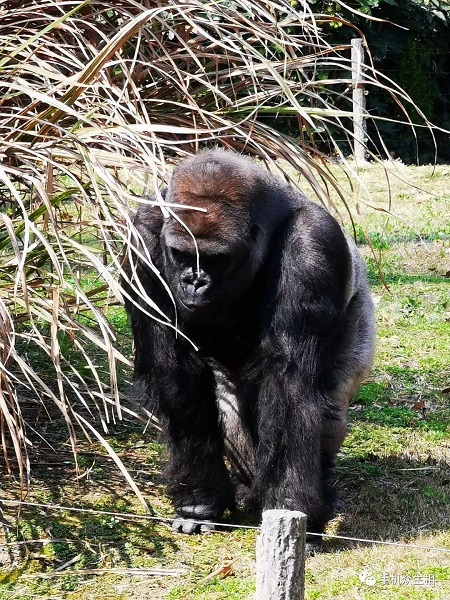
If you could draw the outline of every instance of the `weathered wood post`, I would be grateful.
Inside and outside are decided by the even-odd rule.
[[[261,532],[257,539],[256,548],[256,600],[303,600],[304,594],[305,546],[306,534],[306,515],[300,511],[278,510],[268,510],[263,513]]]
[[[364,52],[362,39],[358,38],[351,39],[351,52],[352,84],[353,120],[354,142],[354,158],[358,165],[366,162],[366,132],[365,109],[366,105],[364,83]]]

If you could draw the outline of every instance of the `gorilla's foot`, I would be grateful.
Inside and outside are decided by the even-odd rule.
[[[322,552],[323,546],[323,542],[321,537],[317,536],[313,536],[307,535],[306,538],[305,551],[305,555],[308,557],[314,556],[318,553]]]
[[[182,533],[190,535],[195,534],[199,534],[206,533],[212,531],[216,529],[216,525],[210,521],[206,520],[197,519],[184,517],[185,516],[176,515],[172,523],[172,530],[178,533]]]
[[[185,505],[177,507],[174,521],[172,523],[172,529],[177,532],[188,534],[203,533],[214,530],[216,526],[211,522],[217,522],[220,518],[223,511],[219,511],[216,504],[196,504],[194,505]]]

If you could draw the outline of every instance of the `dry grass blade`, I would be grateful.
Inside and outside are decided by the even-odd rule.
[[[73,576],[102,575],[119,575],[142,576],[180,576],[186,572],[183,570],[178,570],[143,568],[107,568],[103,569],[81,569],[61,571],[55,571],[47,573],[38,573],[23,575],[19,578],[24,579],[48,579],[60,577]]]
[[[76,415],[77,420],[90,432],[98,439],[116,464],[117,466],[124,476],[126,480],[147,512],[152,513],[142,494],[120,459],[109,444],[89,422],[80,415]]]

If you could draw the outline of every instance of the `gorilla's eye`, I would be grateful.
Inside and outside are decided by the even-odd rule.
[[[215,270],[218,271],[222,270],[226,267],[229,260],[229,255],[224,253],[218,253],[216,254],[200,254],[200,266],[208,272]]]
[[[195,260],[195,256],[190,253],[186,252],[180,250],[175,248],[171,248],[170,250],[172,257],[172,258],[177,264],[182,265],[190,264],[194,262]]]

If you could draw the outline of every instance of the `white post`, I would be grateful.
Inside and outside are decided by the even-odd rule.
[[[256,600],[303,600],[304,594],[305,546],[306,536],[306,515],[300,511],[278,510],[268,510],[263,513],[261,532],[257,539],[256,548]]]
[[[354,127],[354,158],[357,164],[363,164],[366,160],[366,133],[365,110],[366,103],[365,99],[364,80],[364,52],[362,39],[354,37],[351,41],[352,84],[353,117]]]

